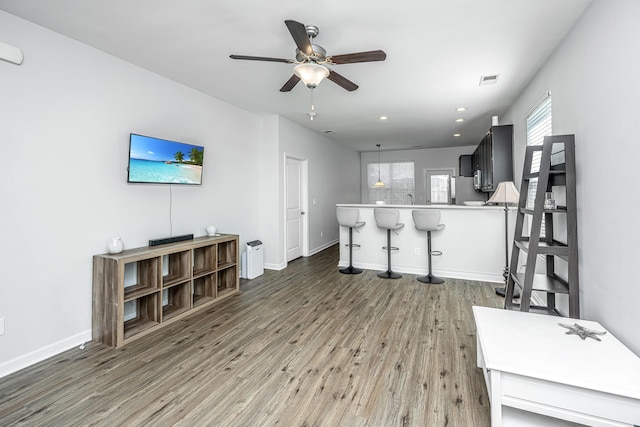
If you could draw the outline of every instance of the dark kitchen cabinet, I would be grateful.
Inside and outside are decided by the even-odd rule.
[[[459,155],[459,176],[466,177],[473,177],[473,166],[472,155]]]
[[[480,170],[480,191],[487,192],[495,191],[499,182],[506,181],[513,181],[513,160],[512,156],[513,136],[513,125],[502,125],[500,126],[492,126],[472,155],[473,171]]]

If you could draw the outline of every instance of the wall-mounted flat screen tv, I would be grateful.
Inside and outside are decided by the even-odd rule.
[[[145,136],[131,133],[130,138],[128,173],[128,183],[135,183],[174,184],[200,185],[202,181],[204,147],[196,145]]]

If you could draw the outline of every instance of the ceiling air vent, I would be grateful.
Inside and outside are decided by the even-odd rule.
[[[496,84],[499,76],[498,74],[495,75],[481,76],[480,82],[479,84],[480,86],[485,85],[489,85]]]

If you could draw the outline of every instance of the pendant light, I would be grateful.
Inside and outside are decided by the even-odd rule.
[[[385,187],[385,186],[384,182],[381,181],[380,172],[380,149],[381,145],[380,144],[376,144],[376,145],[378,148],[378,180],[373,186],[377,188],[381,188]]]

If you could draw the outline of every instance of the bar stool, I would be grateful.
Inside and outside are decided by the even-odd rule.
[[[365,222],[358,222],[359,213],[359,209],[351,208],[337,207],[337,218],[340,226],[349,227],[349,243],[344,246],[349,247],[349,266],[343,269],[339,269],[340,273],[347,274],[360,274],[364,270],[352,266],[352,248],[361,246],[358,244],[353,244],[352,239],[352,233],[354,228],[356,229],[365,225]]]
[[[400,248],[391,246],[391,231],[395,231],[404,227],[404,223],[398,223],[399,215],[399,210],[380,208],[374,208],[374,217],[378,227],[387,230],[387,245],[382,248],[387,250],[388,260],[388,267],[387,271],[378,273],[377,276],[381,278],[392,279],[397,279],[402,277],[402,274],[391,271],[391,250],[397,250]]]
[[[439,223],[441,215],[440,211],[434,210],[412,210],[412,216],[415,224],[415,228],[420,231],[427,231],[427,247],[428,269],[428,275],[419,277],[417,277],[417,280],[424,283],[439,284],[445,283],[443,279],[433,276],[432,271],[432,255],[437,256],[442,255],[442,252],[438,251],[432,251],[431,246],[431,231],[440,231],[446,226]]]

